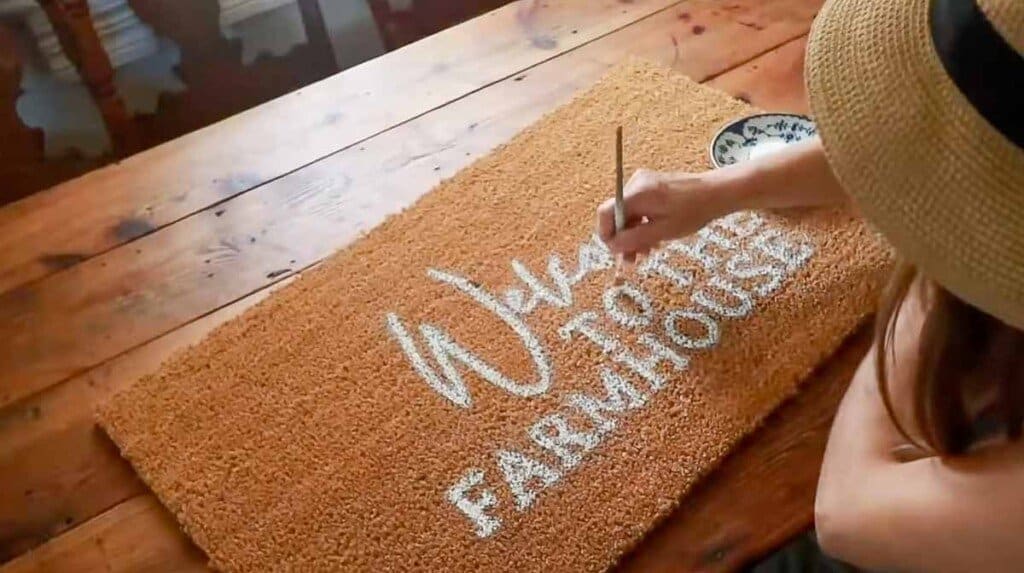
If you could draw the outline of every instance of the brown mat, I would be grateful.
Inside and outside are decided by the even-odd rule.
[[[102,424],[144,479],[218,568],[243,571],[338,569],[575,571],[607,569],[686,493],[868,315],[889,256],[862,225],[839,213],[740,215],[718,222],[690,240],[672,244],[622,286],[612,286],[609,254],[591,236],[594,205],[613,193],[615,125],[625,125],[627,167],[705,169],[707,139],[726,120],[753,111],[743,103],[652,66],[633,62],[618,68],[595,87],[447,182],[315,270],[119,395],[101,413]]]

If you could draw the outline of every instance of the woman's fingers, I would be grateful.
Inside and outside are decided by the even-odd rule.
[[[613,253],[623,255],[629,259],[633,258],[636,254],[646,253],[654,249],[663,241],[673,238],[672,227],[668,221],[656,220],[631,226],[618,233],[614,234],[610,239],[605,241],[606,244]]]
[[[597,230],[599,238],[606,243],[615,235],[614,212],[614,199],[609,199],[601,204],[597,211]]]
[[[624,190],[624,205],[627,217],[626,227],[638,224],[646,218],[653,219],[663,213],[667,198],[668,189],[660,174],[647,170],[637,170],[630,179]],[[597,229],[599,237],[607,243],[616,233],[614,217],[615,205],[614,199],[608,199],[600,205],[597,211]]]

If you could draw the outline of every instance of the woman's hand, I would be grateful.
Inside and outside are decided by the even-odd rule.
[[[598,208],[597,217],[598,234],[614,253],[629,261],[646,254],[657,247],[659,243],[692,234],[714,219],[729,213],[728,204],[722,191],[723,179],[715,173],[697,174],[663,172],[641,169],[634,173],[624,188],[625,209],[627,220],[623,231],[616,233],[614,222],[614,199],[609,199]]]
[[[646,254],[660,243],[692,234],[714,219],[740,210],[835,205],[846,202],[846,197],[828,165],[820,139],[812,139],[785,146],[782,150],[747,162],[698,174],[679,172],[660,172],[642,169],[634,174],[624,189],[626,224],[623,230],[617,234],[614,225],[614,199],[607,200],[597,209],[597,228],[599,236],[615,254],[629,261]]]

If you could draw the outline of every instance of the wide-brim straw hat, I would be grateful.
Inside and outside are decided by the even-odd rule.
[[[807,77],[809,98],[830,165],[863,216],[886,237],[903,258],[915,265],[923,274],[968,303],[1017,328],[1024,329],[1024,56],[1024,0],[829,0],[814,23],[807,53]]]

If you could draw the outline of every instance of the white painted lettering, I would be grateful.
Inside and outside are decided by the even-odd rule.
[[[706,287],[699,290],[693,296],[693,302],[721,316],[732,318],[742,318],[748,315],[753,309],[753,299],[745,290],[718,276],[713,276],[708,283],[708,287],[712,287],[731,296],[735,299],[735,303],[730,306],[712,297]]]
[[[525,323],[510,309],[481,288],[462,277],[431,269],[427,274],[438,281],[453,286],[496,315],[518,335],[534,362],[538,377],[534,383],[523,383],[508,377],[455,341],[446,331],[429,324],[420,324],[420,332],[440,369],[443,377],[426,361],[418,350],[412,337],[396,314],[390,312],[386,317],[389,330],[400,346],[415,369],[435,391],[459,407],[469,408],[473,402],[455,362],[459,362],[492,384],[517,396],[528,397],[546,392],[550,385],[552,376],[552,368],[546,352],[540,342]]]
[[[754,240],[755,247],[771,257],[785,264],[787,271],[792,272],[803,266],[814,253],[814,247],[805,241],[795,245],[788,241],[784,234],[776,229],[769,228],[758,235]]]
[[[593,422],[597,430],[602,434],[612,431],[616,425],[615,420],[604,415],[605,411],[620,415],[628,410],[640,408],[646,404],[647,397],[631,385],[626,379],[607,367],[602,367],[601,374],[601,379],[606,395],[603,401],[581,393],[572,394],[568,399],[569,404],[589,417]]]
[[[685,348],[692,349],[705,349],[714,346],[719,341],[719,326],[708,314],[687,310],[674,310],[667,313],[664,322],[664,329],[672,342]],[[704,327],[705,333],[703,337],[697,338],[684,334],[680,330],[678,322],[683,319],[697,322]]]
[[[549,487],[558,481],[561,475],[558,471],[522,453],[511,450],[499,450],[496,455],[498,464],[515,499],[517,510],[523,511],[530,507],[536,498],[538,491],[530,488],[529,485],[532,481],[539,480],[542,489]]]
[[[626,328],[636,329],[649,326],[654,317],[654,311],[653,304],[648,296],[637,288],[627,283],[605,290],[603,297],[603,303],[606,313],[616,322]],[[631,300],[631,306],[640,312],[632,312],[622,307],[619,301],[623,296]]]
[[[595,344],[615,361],[625,365],[648,382],[652,389],[659,390],[664,386],[665,380],[656,370],[662,360],[669,360],[676,370],[686,369],[688,363],[687,359],[679,355],[660,342],[652,335],[642,336],[639,341],[650,349],[651,353],[646,359],[641,359],[627,349],[617,340],[597,329],[595,325],[598,315],[594,312],[590,311],[581,313],[572,319],[559,330],[560,336],[566,340],[570,340],[576,331]]]
[[[786,277],[785,266],[768,264],[757,265],[750,253],[744,252],[731,258],[726,264],[726,270],[731,276],[742,279],[752,279],[764,277],[768,279],[753,287],[753,291],[759,296],[766,296],[776,291]]]
[[[487,510],[497,505],[497,499],[493,491],[489,488],[484,488],[478,497],[471,499],[467,497],[471,489],[478,487],[484,482],[484,471],[473,467],[461,479],[448,490],[447,495],[448,500],[460,510],[475,526],[475,531],[478,537],[483,538],[489,537],[497,531],[501,525],[500,519],[488,514]]]
[[[747,211],[743,212],[736,212],[715,221],[716,225],[729,231],[739,238],[745,238],[750,236],[763,225],[764,221],[760,216],[753,212]]]
[[[672,255],[673,251],[669,249],[662,249],[653,253],[638,266],[638,271],[642,276],[649,277],[653,275],[658,276],[669,281],[682,291],[693,284],[693,273],[687,270],[682,270],[675,267],[668,263],[668,259]]]
[[[543,302],[557,308],[565,308],[571,305],[573,301],[570,280],[563,270],[560,258],[554,254],[549,257],[547,273],[554,286],[549,287],[533,275],[524,264],[516,260],[511,263],[513,270],[520,280],[527,285],[533,294],[523,308],[523,312],[528,312],[534,308],[538,302]]]
[[[578,251],[578,269],[576,274],[572,278],[572,284],[577,284],[589,274],[594,272],[611,269],[615,263],[614,258],[606,245],[600,239],[597,235],[592,235],[589,242],[581,244]]]
[[[712,247],[726,251],[734,249],[733,242],[710,227],[705,227],[696,233],[694,237],[687,241],[674,241],[667,244],[666,248],[686,255],[697,261],[706,269],[710,270],[718,264],[718,258],[710,252]]]
[[[564,468],[569,469],[574,467],[582,460],[584,455],[599,444],[601,440],[601,433],[580,432],[570,427],[568,422],[561,414],[552,414],[542,418],[531,427],[528,433],[532,440],[542,447],[554,453],[561,461]]]

